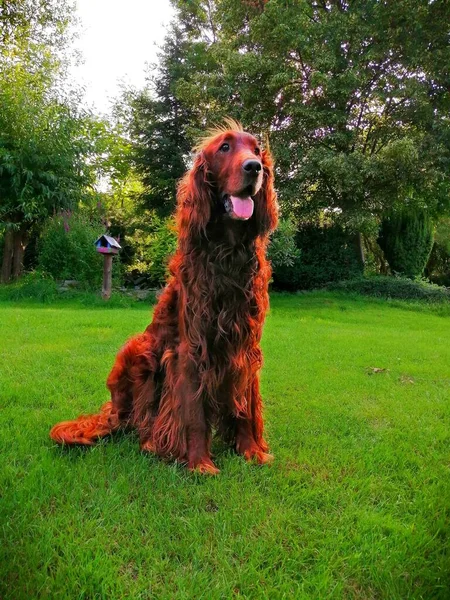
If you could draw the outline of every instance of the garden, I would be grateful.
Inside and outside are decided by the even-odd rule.
[[[70,78],[71,67],[79,58],[75,43],[81,28],[74,0],[6,0],[0,7],[0,445],[0,596],[2,600],[245,599],[445,600],[450,596],[450,134],[448,80],[450,7],[443,1],[399,0],[395,3],[300,0],[169,0],[174,14],[155,64],[147,64],[143,86],[122,85],[106,115],[88,105],[83,88]],[[268,239],[267,254],[271,264],[270,305],[262,341],[264,360],[261,382],[268,442],[276,460],[270,465],[249,464],[216,438],[212,450],[221,475],[207,478],[140,452],[137,433],[120,431],[87,448],[56,446],[48,434],[55,423],[95,411],[108,397],[105,382],[119,348],[131,336],[145,329],[169,275],[169,262],[177,247],[177,182],[193,166],[195,143],[227,117],[238,120],[273,156],[280,222]],[[113,237],[120,250],[112,260],[112,296],[102,299],[103,258],[94,245],[102,234]]]

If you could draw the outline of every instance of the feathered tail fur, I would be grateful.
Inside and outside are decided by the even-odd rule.
[[[50,437],[56,442],[60,444],[70,444],[93,445],[96,440],[112,433],[120,428],[120,424],[117,415],[112,408],[112,403],[109,401],[102,406],[99,413],[91,415],[82,415],[75,420],[61,422],[54,426],[50,432]]]

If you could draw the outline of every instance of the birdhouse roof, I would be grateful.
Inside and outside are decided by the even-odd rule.
[[[105,241],[112,247],[116,248],[121,249],[121,247],[117,240],[111,236],[104,234],[103,234],[96,240],[96,244],[101,241]]]

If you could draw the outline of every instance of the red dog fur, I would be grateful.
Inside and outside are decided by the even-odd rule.
[[[277,210],[272,161],[268,150],[261,151],[257,140],[234,122],[227,120],[227,127],[216,130],[199,144],[193,167],[180,182],[177,195],[178,248],[170,264],[171,277],[156,306],[152,322],[143,333],[129,340],[119,353],[107,381],[112,399],[96,414],[57,424],[49,435],[60,444],[89,444],[121,427],[132,426],[139,431],[141,449],[186,463],[189,469],[213,474],[218,472],[210,455],[211,432],[213,428],[245,458],[261,464],[272,460],[263,436],[262,403],[259,388],[259,373],[262,361],[260,346],[263,322],[268,305],[268,283],[271,271],[265,257],[268,233],[276,227]]]

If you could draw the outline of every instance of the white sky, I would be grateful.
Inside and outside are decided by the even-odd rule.
[[[83,63],[70,71],[77,82],[85,87],[87,103],[99,112],[103,113],[108,112],[111,100],[119,94],[119,81],[141,87],[145,84],[145,63],[156,61],[157,45],[161,44],[165,35],[166,28],[172,17],[173,11],[168,0],[77,0],[77,13],[81,21],[80,36],[76,44],[84,59]]]

